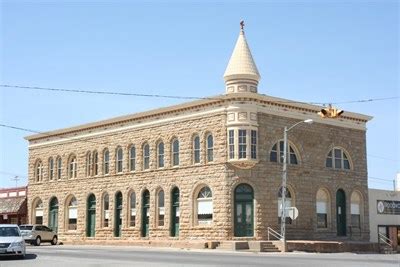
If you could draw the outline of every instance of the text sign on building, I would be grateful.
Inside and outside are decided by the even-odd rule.
[[[395,201],[381,200],[377,200],[377,210],[378,214],[383,214],[400,215],[400,201]]]

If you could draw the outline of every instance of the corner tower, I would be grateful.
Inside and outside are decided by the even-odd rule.
[[[226,94],[237,93],[241,93],[248,92],[257,93],[257,89],[258,83],[261,78],[256,65],[253,58],[245,37],[244,28],[244,21],[240,21],[240,27],[241,27],[239,36],[232,54],[224,74],[224,78],[226,86]]]

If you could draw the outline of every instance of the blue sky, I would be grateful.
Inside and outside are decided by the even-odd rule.
[[[224,93],[223,73],[239,33],[239,21],[244,18],[246,36],[262,78],[259,87],[259,93],[300,101],[330,103],[400,96],[399,7],[399,1],[272,1],[245,3],[240,1],[211,3],[174,1],[170,2],[90,1],[83,3],[76,1],[49,1],[27,2],[2,0],[1,5],[0,66],[1,84],[156,94],[194,96],[210,96]],[[0,87],[0,123],[41,131],[46,131],[179,103],[184,100],[137,97],[92,95],[33,91]],[[368,124],[367,143],[369,187],[390,189],[394,186],[391,181],[400,169],[400,99],[338,105],[342,109],[374,116]],[[0,127],[0,187],[14,186],[12,179],[16,174],[22,177],[19,184],[26,184],[28,148],[24,137],[30,133]]]

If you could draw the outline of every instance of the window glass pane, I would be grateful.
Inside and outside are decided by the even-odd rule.
[[[329,158],[329,156],[326,160],[326,167],[332,168],[332,158]]]
[[[246,130],[239,130],[239,159],[244,158],[246,158],[247,143],[246,142]]]
[[[200,139],[197,135],[194,139],[193,147],[194,151],[194,159],[193,157],[194,163],[200,163]]]
[[[136,160],[136,151],[134,146],[133,145],[130,149],[130,171],[134,171],[135,170]]]
[[[159,142],[158,149],[158,167],[160,168],[164,167],[164,144],[162,141],[160,144]]]
[[[277,162],[277,152],[275,151],[271,151],[270,156],[270,161],[273,162]]]
[[[298,164],[297,158],[295,153],[290,153],[290,164]]]
[[[251,130],[251,157],[252,159],[256,159],[257,157],[257,131],[253,130]]]
[[[346,158],[343,162],[344,167],[343,165],[344,169],[350,169],[350,165],[348,160]]]
[[[337,169],[341,169],[342,167],[342,160],[340,159],[335,158],[335,168]]]
[[[342,151],[339,149],[334,149],[335,158],[340,158],[341,160],[342,156]]]
[[[207,160],[208,162],[212,162],[213,160],[213,136],[211,135],[210,134],[207,138]]]
[[[173,143],[173,166],[175,166],[179,165],[179,141],[177,140],[176,139]]]
[[[228,139],[229,145],[229,159],[233,159],[234,157],[234,149],[235,151],[234,144],[234,130],[229,130],[228,137],[229,141]]]
[[[327,228],[327,214],[323,213],[318,213],[317,216],[317,228]]]
[[[149,169],[150,157],[150,151],[149,146],[147,143],[144,147],[144,151],[143,156],[144,154],[144,160],[143,165],[144,163],[144,169]]]

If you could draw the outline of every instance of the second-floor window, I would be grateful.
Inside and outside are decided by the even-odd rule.
[[[68,177],[71,178],[76,178],[77,176],[77,160],[76,156],[72,155],[74,156],[70,156],[70,158],[68,166],[69,171],[68,174],[69,174]]]
[[[200,137],[196,135],[193,140],[193,163],[196,163],[194,164],[200,163]]]
[[[161,141],[158,145],[158,152],[157,150],[158,156],[158,168],[163,168],[164,166],[164,143],[162,142]]]
[[[150,149],[149,144],[145,144],[143,147],[143,169],[149,169],[150,165]]]
[[[103,174],[105,175],[109,174],[109,151],[106,149],[103,154]]]
[[[176,139],[172,142],[172,165],[174,166],[178,166],[179,164],[179,141],[180,140]]]
[[[116,172],[118,173],[122,173],[123,171],[123,151],[121,147],[119,147],[118,149],[117,147],[116,154]]]
[[[207,162],[212,162],[214,158],[214,140],[212,135],[210,133],[207,137]]]

